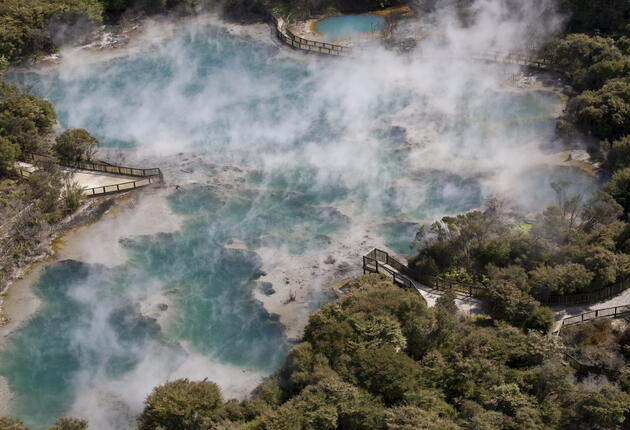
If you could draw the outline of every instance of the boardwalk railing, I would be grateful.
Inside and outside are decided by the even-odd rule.
[[[559,296],[551,296],[545,299],[540,299],[541,303],[552,306],[564,306],[581,305],[599,302],[610,298],[616,296],[630,287],[630,279],[624,279],[616,283],[598,290],[591,292]]]
[[[163,175],[159,168],[142,169],[119,166],[103,163],[97,163],[84,161],[76,162],[59,162],[55,159],[45,155],[26,153],[23,160],[35,163],[45,161],[54,162],[63,167],[82,170],[116,175],[137,177],[140,179],[108,185],[83,189],[83,194],[87,197],[93,197],[128,191],[146,186],[163,181]],[[15,170],[21,177],[28,178],[33,173],[27,169],[22,167],[16,167]]]
[[[413,269],[402,263],[385,251],[375,248],[363,257],[363,272],[378,273],[382,270],[394,276],[393,271],[407,278],[406,284],[414,285],[414,281],[441,291],[451,291],[471,297],[482,297],[487,288],[481,284],[465,283],[447,279],[425,275]],[[560,296],[553,296],[538,300],[545,305],[559,305],[563,306],[580,305],[595,303],[616,296],[630,287],[630,280],[626,279],[617,283],[593,292]],[[396,284],[402,284],[404,281],[397,280]]]
[[[294,48],[306,51],[338,56],[350,54],[351,50],[350,47],[305,39],[296,35],[290,31],[286,22],[281,18],[273,16],[272,18],[277,37],[286,44]]]
[[[563,327],[603,318],[617,318],[626,315],[630,315],[630,304],[628,305],[624,305],[600,309],[591,311],[575,316],[566,318],[560,321],[557,331],[559,332]]]
[[[84,189],[84,194],[88,197],[93,197],[102,195],[115,193],[122,192],[144,187],[154,183],[162,182],[162,177],[156,175],[133,181],[109,185],[99,187],[89,188]]]
[[[393,282],[406,288],[415,288],[415,282],[426,284],[431,287],[442,291],[451,291],[469,296],[477,296],[481,295],[483,288],[472,284],[465,284],[452,280],[423,276],[418,272],[410,268],[385,251],[375,248],[363,257],[363,273],[378,273],[382,270],[393,276]]]
[[[55,161],[60,165],[66,167],[97,172],[106,173],[129,176],[147,177],[152,176],[161,176],[161,170],[157,168],[142,169],[119,166],[103,163],[98,163],[86,161],[78,161],[74,162],[62,161],[57,161],[51,157],[45,155],[30,153],[25,153],[23,157],[25,161],[31,162],[46,161]]]
[[[294,34],[289,28],[288,24],[282,17],[272,16],[272,20],[276,35],[284,43],[294,48],[309,52],[338,56],[348,55],[352,52],[353,48],[340,45],[306,39]],[[541,69],[548,69],[553,67],[553,61],[549,58],[543,58],[516,52],[506,52],[495,50],[487,50],[487,51],[467,53],[458,57],[468,59],[518,65]]]

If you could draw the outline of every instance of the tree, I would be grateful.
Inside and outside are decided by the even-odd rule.
[[[172,430],[201,430],[206,428],[216,419],[220,417],[219,412],[223,405],[223,400],[218,386],[214,383],[206,380],[194,382],[187,379],[178,379],[155,388],[145,401],[145,407],[139,419],[139,430],[157,430],[162,428]]]
[[[587,424],[588,428],[605,429],[615,428],[620,424],[624,422],[626,412],[630,411],[630,395],[627,394],[612,386],[605,386],[600,391],[588,393],[580,402],[578,406],[578,410],[584,423]]]
[[[414,430],[418,429],[429,430],[457,430],[461,428],[455,422],[440,416],[432,410],[428,410],[415,406],[400,406],[388,409],[385,414],[386,430]]]
[[[580,229],[586,233],[590,233],[594,232],[597,226],[609,226],[615,223],[623,214],[623,208],[609,194],[600,191],[585,204],[580,214]]]
[[[600,139],[615,139],[630,134],[630,86],[630,78],[611,79],[599,90],[589,90],[572,99],[568,105],[568,111],[575,120],[579,128],[584,132]]]
[[[0,417],[0,429],[5,430],[28,430],[28,428],[22,421],[15,419],[7,417]]]
[[[581,292],[587,289],[594,278],[594,274],[590,272],[581,264],[569,263],[552,266],[542,265],[530,272],[534,295],[540,298],[546,298],[552,295],[563,295]]]
[[[65,131],[59,136],[57,137],[54,149],[62,160],[72,162],[72,161],[91,160],[95,153],[99,142],[90,133],[83,129],[71,129]]]
[[[605,152],[606,164],[609,170],[614,171],[627,167],[630,167],[630,136],[625,136],[610,143],[604,144],[603,146],[607,147]]]
[[[419,373],[420,369],[417,363],[406,354],[397,352],[391,347],[361,349],[357,351],[351,364],[353,374],[355,375],[359,384],[371,393],[380,396],[388,407],[410,400],[420,388],[419,383]]]
[[[492,280],[488,283],[488,287],[484,292],[488,309],[488,313],[494,318],[507,322],[517,327],[534,329],[546,332],[550,330],[556,322],[552,312],[546,308],[542,308],[538,302],[528,294],[522,291],[511,282],[499,279],[497,280]]]
[[[88,430],[88,422],[84,420],[73,418],[68,418],[64,417],[57,420],[53,424],[48,430]]]
[[[46,214],[50,214],[51,219],[57,219],[60,201],[61,185],[58,173],[39,170],[30,175],[27,183],[29,189],[28,193],[31,200],[36,202],[40,210]]]
[[[14,163],[20,154],[20,148],[18,144],[13,143],[5,137],[0,137],[0,177],[6,176],[13,168]]]
[[[35,96],[19,93],[0,100],[0,135],[8,139],[13,143],[18,144],[23,152],[38,152],[41,139],[51,131],[53,125],[56,121],[56,116],[53,108],[50,102]]]
[[[630,167],[629,167],[616,171],[609,182],[604,187],[604,191],[608,193],[623,209],[626,214],[630,211]]]
[[[61,192],[61,197],[63,201],[63,205],[65,213],[71,213],[77,210],[85,196],[84,193],[84,188],[77,182],[73,182],[70,178],[66,178],[63,188]]]
[[[330,377],[306,388],[297,396],[286,402],[279,408],[263,417],[261,421],[261,429],[266,430],[329,430],[342,429],[353,430],[382,428],[383,408],[373,397],[351,384],[342,381],[337,377]]]
[[[601,87],[606,78],[623,76],[622,71],[611,73],[609,69],[615,70],[614,62],[621,62],[624,68],[626,63],[622,61],[622,52],[616,47],[613,38],[593,37],[582,34],[570,34],[556,43],[553,50],[554,60],[558,67],[573,86],[579,89],[589,88],[594,89]]]
[[[608,33],[613,32],[620,29],[627,24],[627,17],[630,10],[630,4],[625,0],[560,0],[559,3],[560,10],[569,16],[568,26],[571,31],[582,32],[591,32],[595,29]]]

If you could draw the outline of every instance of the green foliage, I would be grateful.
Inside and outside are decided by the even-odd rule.
[[[625,0],[559,0],[558,4],[561,11],[565,13],[569,16],[568,26],[571,31],[587,32],[588,33],[594,30],[599,30],[608,33],[623,29],[627,24],[628,15],[630,12],[630,4]]]
[[[31,95],[25,94],[16,94],[0,100],[0,136],[5,137],[13,143],[18,144],[23,152],[37,152],[40,147],[40,143],[43,137],[51,131],[53,125],[56,121],[56,116],[52,105],[47,101]]]
[[[7,417],[0,417],[0,429],[5,430],[28,430],[28,428],[22,421],[15,419]]]
[[[29,188],[29,199],[37,203],[40,210],[45,214],[49,214],[51,219],[54,220],[59,216],[59,209],[61,186],[60,180],[58,172],[52,171],[38,170],[29,176],[28,184]]]
[[[614,171],[628,167],[630,167],[630,136],[625,136],[610,143],[606,142],[602,145],[605,149],[605,158],[607,167],[612,171]]]
[[[626,214],[630,211],[630,167],[616,171],[613,175],[612,179],[605,185],[604,190],[614,198],[616,202],[622,206]]]
[[[615,428],[620,424],[624,422],[626,412],[630,411],[630,396],[614,387],[607,386],[596,392],[589,393],[579,402],[578,409],[581,415],[582,422],[587,424],[589,428],[600,429],[606,429]]]
[[[516,327],[529,328],[546,332],[552,328],[555,320],[548,312],[541,310],[539,303],[528,294],[522,291],[511,282],[499,279],[489,281],[485,295],[486,302],[489,314],[494,318],[508,322]]]
[[[64,212],[71,213],[75,211],[79,208],[80,204],[84,198],[83,187],[79,184],[66,179],[61,194],[62,199],[63,203]]]
[[[67,418],[60,418],[47,430],[88,430],[88,422],[84,420],[73,418]]]
[[[175,8],[186,9],[191,8],[199,2],[196,0],[99,0],[103,5],[105,14],[109,19],[114,21],[118,18],[125,12],[132,11],[137,13],[154,14],[164,13]]]
[[[625,393],[630,395],[630,364],[626,364],[620,371],[618,381],[620,387]]]
[[[262,21],[268,16],[269,2],[265,0],[226,0],[222,6],[222,13],[224,17],[230,20],[244,22],[251,22]]]
[[[20,155],[20,148],[18,144],[13,143],[5,137],[0,137],[0,177],[6,176],[13,170],[13,166],[15,162]]]
[[[571,34],[557,42],[553,48],[553,53],[556,64],[571,84],[578,89],[595,88],[600,88],[607,79],[624,76],[628,66],[627,62],[623,57],[623,53],[616,47],[613,38],[593,37],[582,34]]]
[[[532,286],[537,297],[547,297],[551,295],[564,295],[586,290],[594,278],[594,274],[590,272],[581,264],[569,263],[565,264],[560,264],[553,266],[540,266],[530,273]]]
[[[91,160],[95,153],[99,142],[90,133],[83,129],[71,129],[65,131],[56,138],[56,143],[53,148],[61,160],[70,162],[74,161]]]
[[[311,430],[324,430],[345,429],[352,430],[381,428],[383,419],[383,407],[369,395],[351,384],[342,381],[337,378],[328,378],[309,386],[298,395],[282,405],[282,406],[263,417],[260,428],[266,430],[294,429]]]
[[[351,364],[350,370],[360,385],[370,392],[381,397],[386,406],[391,406],[412,401],[419,389],[418,380],[420,368],[416,362],[405,354],[398,352],[390,346],[388,347],[360,349],[353,355],[354,359]]]
[[[324,12],[327,10],[333,9],[343,13],[353,13],[373,11],[390,7],[402,3],[398,0],[323,0],[318,2],[314,2],[307,0],[271,0],[271,7],[284,16],[289,16],[294,19],[306,19],[316,14]]]
[[[474,283],[479,289],[487,289],[486,298],[489,304],[489,312],[495,318],[513,323],[520,327],[546,331],[554,324],[550,311],[540,307],[536,300],[545,302],[550,296],[576,294],[596,290],[614,283],[630,271],[630,261],[622,251],[630,248],[630,230],[619,219],[623,212],[626,192],[623,180],[613,180],[607,185],[606,192],[599,192],[586,202],[581,195],[569,195],[567,183],[551,183],[559,201],[537,216],[530,228],[522,228],[523,224],[491,205],[486,211],[474,211],[454,217],[447,217],[435,223],[428,229],[421,229],[419,235],[422,246],[418,254],[409,260],[409,264],[424,282],[433,284],[433,278],[454,280],[466,286]],[[623,173],[616,172],[616,177],[623,179]],[[428,267],[430,276],[424,276]]]
[[[575,120],[578,127],[585,133],[600,139],[615,139],[630,134],[630,115],[626,114],[630,111],[630,80],[626,78],[608,80],[600,89],[585,91],[570,101],[568,107],[569,112]]]
[[[223,405],[223,400],[218,387],[213,382],[205,381],[192,382],[187,379],[178,379],[155,388],[145,401],[145,407],[139,419],[139,430],[156,430],[164,428],[171,430],[199,430],[207,428],[213,421],[220,417],[219,412]]]
[[[96,22],[101,20],[102,7],[98,0],[4,0],[0,5],[0,54],[12,62],[19,62],[43,53],[50,53],[54,48],[51,35],[47,30],[47,25],[52,19],[56,19],[62,24],[71,24],[77,15]]]
[[[389,409],[385,412],[386,430],[414,430],[418,429],[431,430],[457,430],[461,428],[454,422],[439,416],[438,414],[430,410],[422,409],[415,406],[401,406]]]

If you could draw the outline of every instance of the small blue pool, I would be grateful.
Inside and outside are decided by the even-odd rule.
[[[373,14],[351,14],[347,15],[343,15],[327,17],[317,22],[314,29],[319,33],[323,35],[324,41],[329,42],[340,39],[351,38],[361,34],[374,32],[382,30],[385,26],[386,22],[384,16]]]

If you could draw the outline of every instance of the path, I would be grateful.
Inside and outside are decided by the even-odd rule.
[[[298,36],[291,31],[287,22],[282,17],[272,16],[272,23],[278,39],[290,47],[304,51],[335,56],[344,56],[349,55],[353,52],[353,47],[311,40]],[[505,52],[493,50],[485,50],[487,51],[457,54],[450,58],[454,60],[459,59],[517,65],[543,70],[552,69],[553,63],[550,59],[514,52]]]
[[[58,164],[59,169],[70,176],[70,180],[82,186],[86,197],[96,196],[122,192],[143,187],[158,182],[162,182],[162,173],[158,168],[146,169],[141,169],[111,165],[106,163],[78,162],[76,163]],[[27,178],[39,168],[33,163],[43,160],[52,160],[47,156],[31,154],[26,154],[28,161],[20,161],[15,163],[15,169],[20,176]]]
[[[408,267],[385,251],[375,249],[363,257],[363,273],[381,273],[390,275],[394,283],[404,288],[414,288],[423,296],[429,306],[434,306],[437,299],[445,293],[445,289],[438,289],[444,281],[436,280],[437,289],[426,285],[419,282]],[[556,326],[552,332],[558,332],[562,325],[572,324],[599,318],[623,316],[630,314],[630,288],[620,294],[609,299],[588,305],[576,306],[557,306],[551,307],[556,317]],[[444,287],[456,292],[455,303],[459,310],[469,314],[483,314],[483,301],[475,297],[475,291],[466,289],[473,287],[451,282]]]
[[[134,181],[136,178],[132,176],[120,175],[105,173],[81,170],[60,166],[60,171],[69,174],[71,181],[76,182],[84,188],[94,188]],[[23,162],[18,162],[15,167],[32,173],[36,171],[37,167],[29,163]]]
[[[391,275],[394,283],[404,288],[412,288],[418,291],[426,301],[428,306],[434,306],[438,298],[444,294],[444,291],[425,285],[404,273],[406,266],[401,263],[387,252],[375,249],[367,255],[363,257],[363,269],[364,273],[383,273]],[[459,310],[468,314],[479,314],[484,313],[483,308],[483,302],[476,298],[456,291],[455,304]]]

